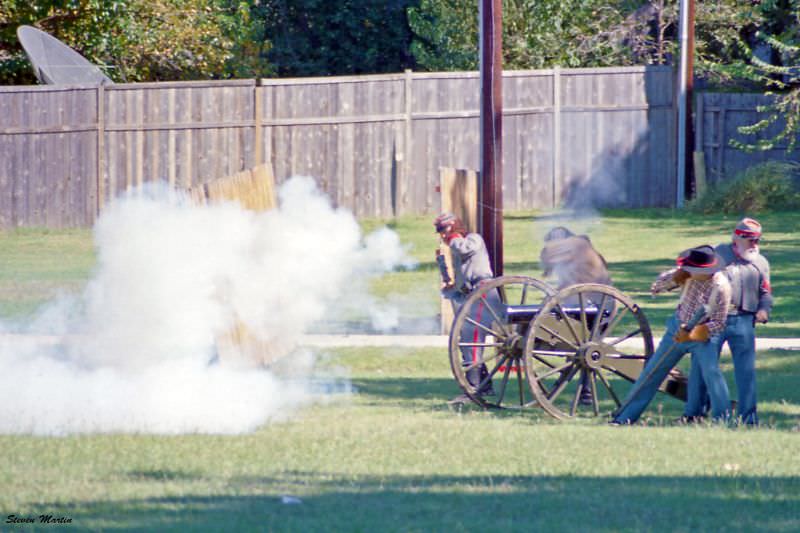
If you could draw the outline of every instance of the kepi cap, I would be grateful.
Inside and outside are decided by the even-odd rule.
[[[453,213],[449,213],[445,212],[437,216],[433,223],[435,227],[435,232],[440,233],[446,229],[447,227],[452,225],[456,222],[457,218]]]
[[[746,239],[757,239],[761,237],[762,232],[762,228],[760,223],[754,219],[746,217],[738,222],[734,230],[734,235]]]

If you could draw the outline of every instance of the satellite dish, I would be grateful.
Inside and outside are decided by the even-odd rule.
[[[35,74],[40,83],[47,84],[88,84],[102,85],[114,83],[100,69],[70,47],[48,34],[33,27],[24,25],[17,28],[17,36],[33,66]]]

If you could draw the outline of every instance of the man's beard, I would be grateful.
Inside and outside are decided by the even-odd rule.
[[[750,248],[746,248],[738,243],[735,243],[736,249],[739,256],[746,261],[751,262],[758,256],[759,252],[758,246]]]

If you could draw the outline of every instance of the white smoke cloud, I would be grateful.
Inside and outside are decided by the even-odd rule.
[[[264,423],[310,401],[319,387],[307,379],[287,378],[258,367],[217,362],[217,339],[239,323],[275,349],[287,354],[310,325],[324,318],[331,304],[354,290],[351,280],[380,274],[408,262],[396,234],[386,229],[363,239],[354,216],[345,210],[334,209],[309,178],[291,178],[279,189],[279,209],[258,213],[246,211],[233,204],[198,206],[160,187],[139,192],[118,200],[98,219],[94,233],[98,256],[96,268],[82,296],[62,298],[48,306],[16,341],[7,336],[0,346],[0,433],[66,434],[87,432],[232,433],[252,431]],[[313,367],[313,359],[300,350],[290,366]]]

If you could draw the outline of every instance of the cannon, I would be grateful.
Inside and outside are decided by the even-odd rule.
[[[619,407],[630,382],[634,382],[654,351],[652,332],[642,309],[615,287],[597,284],[576,284],[557,291],[544,282],[527,276],[503,276],[484,282],[470,294],[455,315],[449,338],[449,353],[452,372],[458,384],[473,402],[486,408],[523,409],[537,406],[557,419],[597,416],[611,412]],[[679,399],[686,399],[686,378],[675,369],[660,386],[661,390]],[[479,382],[475,383],[476,369],[482,369]]]

